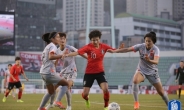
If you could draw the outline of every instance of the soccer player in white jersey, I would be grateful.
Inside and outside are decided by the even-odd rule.
[[[60,72],[60,76],[66,79],[69,83],[70,87],[73,85],[75,78],[76,80],[77,74],[77,70],[75,62],[75,58],[73,55],[72,57],[68,57],[64,59],[60,59],[56,60],[55,65],[59,64],[58,63],[58,60],[61,60],[63,67],[62,65],[62,70]],[[57,96],[55,103],[54,101],[54,106],[57,106],[62,109],[66,109],[65,108],[60,101],[61,101],[61,100],[66,93],[67,99],[67,105],[68,103],[66,110],[71,110],[71,92],[68,88],[67,90],[67,86],[60,86],[59,88],[59,92]],[[57,54],[67,54],[71,52],[75,52],[79,50],[74,47],[69,45],[66,45],[66,34],[64,33],[59,33],[61,39],[60,46],[57,50]],[[50,103],[46,108],[48,109],[53,106]],[[83,55],[80,55],[83,57],[87,59],[87,56]]]
[[[59,59],[63,56],[61,55],[57,55],[56,50],[57,52],[57,49],[56,44],[57,46],[60,42],[60,37],[58,33],[56,32],[49,33],[47,33],[42,36],[42,38],[47,44],[47,45],[42,53],[42,59],[41,57],[42,63],[42,67],[41,65],[40,72],[41,76],[45,83],[48,91],[44,96],[40,105],[38,109],[39,110],[47,110],[44,107],[50,98],[52,103],[53,103],[55,94],[55,90],[58,86],[62,85],[63,86],[68,86],[68,88],[70,88],[67,80],[63,78],[62,78],[56,73],[55,62],[54,60]]]
[[[158,93],[162,98],[165,102],[167,106],[169,100],[167,95],[164,91],[162,87],[162,86],[158,72],[158,68],[157,66],[159,62],[159,56],[160,52],[159,48],[155,45],[156,41],[156,36],[155,32],[149,32],[151,33],[147,33],[144,37],[145,43],[135,45],[131,47],[127,48],[120,49],[114,50],[108,50],[109,52],[114,53],[122,52],[123,53],[134,51],[135,52],[139,51],[140,57],[139,63],[136,71],[133,78],[133,85],[132,85],[134,100],[135,100],[134,107],[135,110],[138,110],[139,108],[138,94],[139,88],[139,83],[143,82],[145,79],[146,78],[148,79],[151,84],[155,87]]]
[[[8,88],[8,85],[10,76],[10,72],[12,65],[13,64],[8,64],[8,68],[5,72],[4,79],[4,85],[5,89],[9,89]],[[12,89],[11,92],[13,98],[15,99],[15,89]],[[5,90],[5,91],[6,91],[7,90]]]

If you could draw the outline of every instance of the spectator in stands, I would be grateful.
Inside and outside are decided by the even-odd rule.
[[[5,72],[3,68],[1,68],[0,72],[0,76],[4,76],[5,74]]]
[[[151,33],[147,33],[144,37],[145,43],[135,45],[131,47],[127,48],[120,49],[114,50],[108,50],[109,52],[114,53],[122,52],[123,53],[134,51],[135,52],[139,51],[140,56],[140,60],[136,71],[133,78],[133,84],[132,86],[134,99],[135,101],[134,105],[134,109],[137,110],[139,109],[138,95],[139,87],[139,83],[143,82],[145,79],[146,78],[148,79],[151,84],[155,87],[158,93],[162,98],[165,102],[167,106],[169,100],[167,94],[165,93],[163,88],[162,87],[162,86],[158,72],[158,68],[157,66],[159,62],[159,56],[160,52],[159,48],[155,45],[157,39],[156,37],[156,33],[154,32],[149,32]]]
[[[181,94],[182,84],[184,84],[184,61],[180,61],[180,67],[177,69],[176,80],[175,80],[177,84],[177,81],[179,86],[178,91],[178,98],[180,99]],[[179,78],[179,82],[178,80]]]

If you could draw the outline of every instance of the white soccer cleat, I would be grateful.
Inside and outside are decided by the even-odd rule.
[[[66,110],[71,110],[71,106],[67,106]]]
[[[46,108],[44,109],[49,110],[49,108],[54,108],[55,107],[54,104],[48,104]]]

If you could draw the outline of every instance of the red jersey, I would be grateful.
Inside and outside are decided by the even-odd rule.
[[[105,44],[101,43],[99,44],[99,48],[94,47],[94,45],[90,43],[91,44],[86,45],[80,49],[78,51],[79,54],[82,55],[85,53],[87,53],[88,57],[87,68],[86,66],[85,74],[97,74],[101,72],[104,72],[103,59],[105,54],[108,49],[113,49],[113,48]]]
[[[23,67],[21,66],[17,66],[16,64],[12,66],[10,72],[11,76],[12,74],[13,76],[17,81],[18,83],[19,79],[19,75],[23,73],[24,71],[23,72]],[[9,82],[15,82],[10,76]]]

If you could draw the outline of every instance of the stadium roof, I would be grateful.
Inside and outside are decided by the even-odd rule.
[[[136,18],[143,19],[151,21],[159,22],[171,24],[176,25],[178,25],[178,23],[172,20],[165,19],[161,18],[153,17],[146,16],[137,14],[123,13],[121,13],[115,16],[117,17],[114,18],[121,18],[128,17],[132,17]]]

